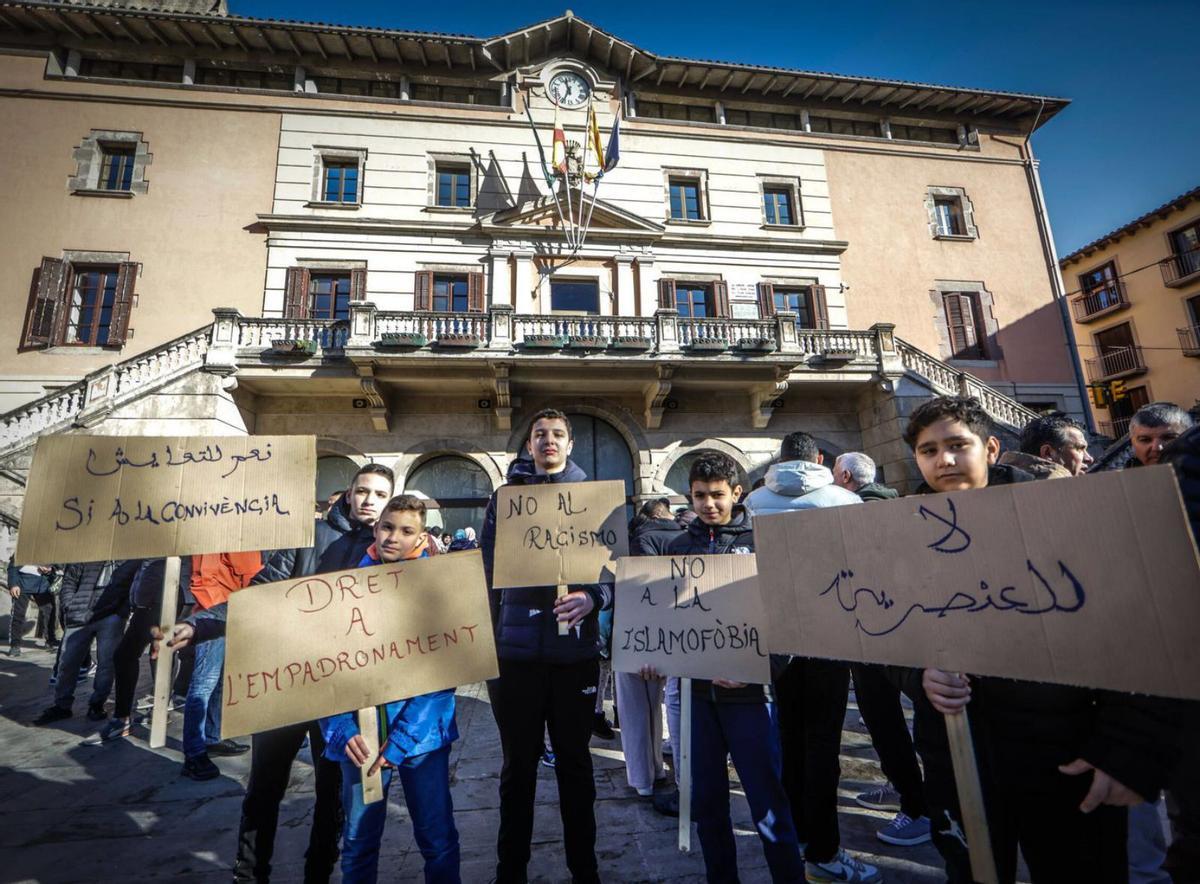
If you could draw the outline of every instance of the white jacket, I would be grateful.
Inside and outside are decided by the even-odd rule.
[[[765,485],[750,493],[743,502],[746,508],[753,516],[766,515],[809,508],[821,508],[863,503],[855,493],[833,484],[833,475],[827,467],[809,461],[795,460],[772,465],[766,474]]]

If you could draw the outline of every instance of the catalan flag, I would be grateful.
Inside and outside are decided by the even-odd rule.
[[[588,150],[592,155],[585,165],[591,168],[585,168],[585,176],[590,180],[595,180],[603,175],[604,153],[602,147],[599,125],[593,104],[589,102],[586,137]]]

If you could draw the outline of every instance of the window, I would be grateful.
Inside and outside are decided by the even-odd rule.
[[[438,312],[467,312],[469,301],[469,281],[467,275],[434,275],[432,309]]]
[[[597,282],[593,281],[570,280],[556,281],[551,280],[551,311],[556,312],[583,313],[591,315],[599,315],[599,287]]]
[[[936,227],[938,236],[965,236],[965,226],[963,222],[961,204],[960,199],[953,197],[942,197],[934,200],[934,210]]]
[[[134,168],[135,145],[126,143],[124,144],[101,144],[101,167],[98,183],[99,189],[114,191],[130,191]]]
[[[1127,322],[1104,330],[1095,334],[1094,338],[1098,357],[1087,361],[1089,376],[1092,381],[1104,380],[1115,377],[1138,373],[1145,371],[1141,350],[1135,343],[1131,325]]]
[[[438,163],[436,174],[437,183],[435,205],[442,207],[468,208],[472,205],[471,194],[471,169],[469,165],[461,164]]]
[[[1150,400],[1146,386],[1126,387],[1126,395],[1120,399],[1114,401],[1109,408],[1109,413],[1112,420],[1112,431],[1118,438],[1128,432],[1130,420],[1137,411],[1144,406],[1149,404]]]
[[[421,101],[499,106],[503,106],[503,92],[497,87],[473,85],[446,85],[434,83],[412,83],[409,97],[414,101]]]
[[[799,130],[803,128],[800,116],[795,114],[766,112],[733,107],[725,109],[725,125],[794,130]]]
[[[967,196],[964,188],[949,186],[932,186],[927,189],[925,200],[930,233],[934,239],[976,239],[980,235],[975,224],[973,203]]]
[[[731,315],[727,283],[720,280],[709,282],[678,281],[671,279],[659,279],[658,309],[672,309],[681,317],[696,318],[727,317]]]
[[[1179,276],[1184,277],[1200,271],[1200,220],[1170,234],[1171,245],[1179,268]]]
[[[194,81],[196,85],[218,86],[286,91],[295,91],[295,77],[294,70],[281,67],[251,68],[233,67],[218,64],[200,63],[196,66]]]
[[[343,273],[314,273],[310,274],[309,293],[309,308],[306,317],[314,319],[348,319],[351,284],[350,272]]]
[[[327,147],[314,147],[314,178],[312,194],[312,202],[318,207],[341,207],[356,209],[361,206],[364,197],[366,150],[357,148]]]
[[[353,204],[358,202],[359,184],[358,180],[359,172],[358,162],[354,160],[326,160],[324,164],[324,180],[322,192],[323,201]]]
[[[796,283],[760,283],[759,288],[759,311],[762,318],[767,318],[781,312],[791,312],[796,314],[796,324],[799,329],[825,329],[829,327],[825,287],[813,284],[808,285]]]
[[[141,133],[110,130],[92,130],[73,151],[77,163],[75,174],[68,181],[69,191],[73,194],[88,196],[125,197],[147,193],[146,167],[153,161],[146,142],[142,139]]]
[[[778,225],[792,225],[796,223],[794,218],[791,188],[776,186],[763,187],[764,213],[767,224]]]
[[[1119,304],[1122,300],[1118,276],[1113,261],[1108,263],[1079,277],[1080,286],[1088,313],[1094,313]]]
[[[986,358],[983,342],[984,336],[981,332],[979,303],[977,294],[972,292],[948,292],[941,292],[947,328],[950,340],[951,358],[963,360],[978,360]]]
[[[405,492],[421,492],[437,504],[429,509],[427,527],[441,526],[448,533],[471,526],[476,532],[482,531],[485,512],[493,487],[487,473],[474,460],[458,455],[449,454],[435,457],[425,461],[415,468],[404,483]]]
[[[926,126],[890,123],[891,137],[895,139],[957,145],[959,141],[957,128],[930,127]]]
[[[94,264],[45,257],[34,276],[25,319],[21,349],[68,345],[81,345],[101,347],[120,347],[131,334],[128,324],[134,297],[137,264],[129,261]]]
[[[703,219],[700,192],[700,182],[696,179],[673,177],[669,179],[670,209],[670,217],[675,220],[699,221]]]
[[[432,271],[419,271],[415,274],[414,291],[414,309],[418,311],[459,312],[479,313],[485,311],[483,274],[479,272],[445,273]]]
[[[882,136],[879,120],[867,120],[832,117],[810,116],[809,121],[810,131],[839,135],[851,135],[877,138]]]
[[[1200,327],[1200,294],[1188,299],[1187,303],[1189,323],[1194,328]]]
[[[676,306],[680,316],[695,318],[715,317],[710,290],[705,286],[685,283],[676,286]]]
[[[656,101],[639,99],[636,103],[636,114],[638,118],[650,118],[713,123],[715,120],[715,107],[711,105],[698,105]]]
[[[303,319],[348,320],[350,302],[363,300],[366,296],[366,267],[349,268],[326,265],[322,267],[304,266],[289,268],[286,274],[284,304],[284,316],[288,318]]]
[[[183,65],[158,64],[126,61],[106,60],[85,57],[80,60],[79,76],[90,77],[176,83],[181,83],[183,79]]]

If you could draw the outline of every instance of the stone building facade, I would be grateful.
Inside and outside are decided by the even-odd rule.
[[[0,8],[0,103],[12,124],[0,136],[12,164],[0,171],[11,194],[0,252],[11,267],[0,298],[21,321],[0,337],[0,511],[9,526],[18,521],[24,469],[40,433],[316,433],[322,458],[317,497],[341,488],[356,464],[372,458],[395,465],[402,484],[438,499],[447,526],[471,524],[515,457],[528,416],[542,406],[558,406],[576,418],[576,459],[596,477],[625,479],[631,501],[681,493],[690,459],[712,448],[732,454],[750,481],[762,475],[786,432],[809,430],[830,454],[861,448],[878,460],[884,481],[907,488],[914,474],[899,432],[913,404],[934,393],[977,393],[1002,428],[1015,429],[1042,407],[1082,413],[1082,388],[1065,334],[1060,279],[1028,136],[1067,104],[1063,99],[661,57],[569,14],[489,39],[302,24],[182,11],[9,3]],[[620,118],[620,162],[600,179],[551,184],[542,166],[557,118],[574,150],[583,150],[588,106],[605,140]],[[572,248],[567,232],[587,221],[587,239]]]

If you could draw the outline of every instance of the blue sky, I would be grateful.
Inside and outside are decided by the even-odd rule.
[[[1072,99],[1073,104],[1033,138],[1059,252],[1063,255],[1200,184],[1200,75],[1196,62],[1195,36],[1200,29],[1200,3],[1195,0],[1043,0],[1040,4],[1016,0],[952,4],[928,2],[730,3],[726,0],[674,2],[566,0],[512,4],[464,0],[450,4],[400,4],[347,0],[335,5],[304,0],[230,0],[231,12],[242,15],[490,36],[560,14],[569,6],[579,16],[643,48],[656,53],[1060,96]]]

